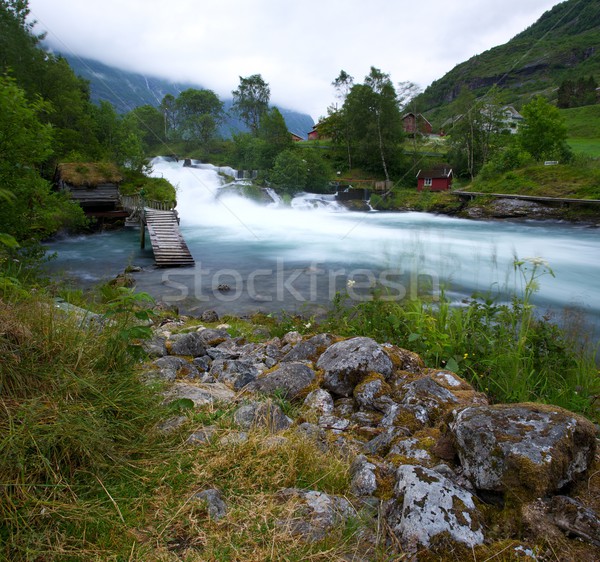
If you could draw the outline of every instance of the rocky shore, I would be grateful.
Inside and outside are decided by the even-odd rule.
[[[364,337],[345,339],[326,333],[304,336],[293,332],[255,344],[229,335],[229,325],[219,325],[215,313],[205,313],[204,322],[169,321],[154,329],[154,337],[144,345],[151,359],[142,367],[143,380],[164,382],[164,403],[187,405],[190,412],[228,407],[233,410],[233,425],[225,427],[212,423],[190,423],[190,415],[176,414],[160,428],[166,432],[180,431],[187,447],[228,451],[233,460],[240,447],[258,435],[268,447],[283,447],[306,439],[326,454],[341,455],[351,463],[349,488],[344,495],[327,494],[318,487],[279,489],[276,501],[294,501],[294,510],[273,524],[307,543],[319,541],[360,512],[363,551],[351,560],[372,560],[381,543],[400,560],[444,560],[477,559],[475,552],[503,552],[498,559],[561,560],[591,560],[600,559],[600,482],[597,426],[565,409],[537,404],[489,404],[486,397],[452,372],[427,368],[416,353]],[[226,519],[238,499],[214,483],[196,494],[213,520]],[[552,552],[556,544],[564,545],[564,552]],[[281,401],[294,406],[286,414]]]

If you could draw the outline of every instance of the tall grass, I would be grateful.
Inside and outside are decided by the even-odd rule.
[[[146,490],[148,475],[146,464],[152,450],[157,450],[153,429],[160,413],[155,392],[139,383],[133,369],[134,359],[121,335],[129,326],[116,317],[103,328],[64,314],[47,301],[36,297],[23,298],[21,294],[19,300],[0,301],[0,560],[49,559],[64,556],[103,558],[103,552],[130,548],[122,542],[132,541],[125,531]]]
[[[400,302],[391,302],[378,292],[371,300],[348,307],[345,297],[338,296],[321,328],[344,335],[367,335],[381,342],[388,341],[419,353],[429,367],[447,368],[458,373],[496,402],[534,401],[558,405],[600,420],[600,376],[596,363],[597,343],[587,340],[584,326],[573,332],[552,323],[548,317],[541,317],[532,302],[541,276],[554,274],[542,260],[531,258],[514,262],[515,286],[508,301],[501,302],[492,296],[479,294],[454,306],[443,291],[437,301],[418,298]]]

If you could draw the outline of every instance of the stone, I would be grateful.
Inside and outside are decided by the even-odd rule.
[[[142,341],[142,347],[150,359],[151,358],[155,358],[167,356],[166,338],[155,333],[150,339]]]
[[[210,323],[214,323],[219,321],[219,317],[216,311],[212,310],[206,310],[201,314],[200,318],[202,322]]]
[[[386,429],[381,433],[363,445],[363,449],[366,454],[384,456],[388,453],[392,443],[400,437],[405,437],[409,435],[408,429],[401,427],[391,427]]]
[[[406,384],[403,387],[404,395],[400,403],[402,406],[413,407],[418,420],[424,424],[432,424],[438,420],[441,416],[458,404],[458,400],[451,391],[442,386],[429,376],[426,376]]]
[[[279,393],[283,398],[290,399],[297,398],[311,386],[316,376],[315,372],[303,363],[293,362],[281,364],[271,371],[261,376],[249,386],[250,390],[259,392],[265,394]]]
[[[198,493],[193,496],[197,499],[205,502],[207,506],[209,517],[214,520],[219,520],[227,514],[227,507],[223,499],[220,491],[216,489],[208,489]]]
[[[569,536],[574,536],[597,547],[600,547],[600,519],[597,513],[585,506],[579,500],[566,496],[559,495],[548,499],[539,498],[521,507],[521,513],[523,522],[530,533],[536,536],[542,536],[556,540],[561,540],[563,532]]]
[[[470,492],[459,487],[439,473],[425,467],[404,465],[397,469],[396,476],[397,480],[394,490],[394,498],[385,503],[385,515],[387,524],[404,546],[419,544],[428,548],[432,539],[442,536],[471,547],[484,543],[481,515]]]
[[[392,361],[384,352],[382,347],[370,338],[362,337],[355,337],[331,345],[320,357],[317,363],[317,368],[323,370],[324,374],[323,387],[339,396],[351,396],[356,385],[369,375],[373,373],[378,373],[388,378],[392,373],[393,369]]]
[[[324,415],[319,418],[318,423],[319,427],[323,429],[330,430],[335,433],[339,433],[347,429],[350,425],[350,421],[346,419],[337,417],[333,415]]]
[[[350,469],[351,481],[350,488],[351,492],[358,496],[370,496],[374,494],[377,489],[377,483],[375,471],[377,467],[368,460],[364,455],[359,455],[354,460]]]
[[[259,371],[253,364],[247,361],[234,359],[215,359],[212,364],[209,373],[212,377],[238,391],[254,381],[258,378]]]
[[[271,402],[253,402],[240,407],[234,414],[234,419],[237,424],[244,429],[264,428],[274,433],[287,429],[292,425],[292,420],[285,415],[279,406]]]
[[[424,363],[420,356],[414,352],[403,349],[389,343],[386,343],[381,346],[383,350],[392,362],[396,371],[404,371],[413,374],[420,374],[424,367]]]
[[[389,450],[389,455],[399,455],[420,464],[426,464],[431,462],[432,458],[428,451],[422,448],[419,444],[419,440],[413,437],[409,437],[395,442]]]
[[[334,407],[334,402],[330,393],[320,388],[309,393],[306,397],[303,404],[308,409],[318,414],[332,414]]]
[[[177,382],[165,393],[165,404],[180,399],[188,399],[193,401],[195,407],[203,406],[220,402],[229,403],[235,400],[235,393],[221,383],[202,383],[192,384]]]
[[[285,334],[283,338],[283,343],[288,344],[294,345],[300,343],[302,340],[302,336],[297,331],[293,331]]]
[[[195,358],[191,363],[201,372],[205,372],[209,371],[212,364],[212,359],[207,355]]]
[[[161,380],[167,382],[173,382],[176,380],[179,370],[190,364],[185,359],[178,357],[165,356],[155,360],[153,363],[155,369],[145,374],[145,377],[153,380]]]
[[[176,334],[172,335],[167,345],[170,355],[190,356],[195,357],[206,355],[206,349],[199,332],[191,332],[193,333],[181,334]]]
[[[382,375],[376,373],[370,376],[357,385],[354,389],[353,395],[356,402],[360,407],[372,410],[376,410],[385,413],[389,411],[393,402],[390,396],[391,390],[390,386],[386,383]]]
[[[449,426],[464,474],[477,489],[497,492],[516,491],[520,497],[537,497],[557,492],[586,471],[593,461],[596,444],[596,430],[591,422],[566,410],[557,407],[526,403],[522,404],[469,407],[457,412]]]
[[[207,347],[213,347],[218,345],[230,339],[230,335],[224,330],[204,328],[197,332],[202,343]]]
[[[345,498],[313,490],[306,491],[294,488],[290,488],[279,491],[278,496],[286,501],[294,501],[298,504],[290,517],[275,521],[277,526],[285,529],[292,534],[307,542],[319,541],[325,538],[328,532],[344,523],[349,517],[354,516],[355,512],[350,503]]]
[[[176,416],[168,419],[158,425],[157,429],[164,433],[170,433],[175,431],[187,422],[188,418],[185,416]]]
[[[205,426],[188,435],[190,436],[186,439],[186,443],[197,446],[203,446],[208,445],[211,443],[218,431],[218,428],[215,426]]]
[[[558,495],[547,501],[548,507],[548,512],[554,522],[560,530],[567,534],[576,536],[600,548],[600,517],[591,509],[586,507],[577,500],[566,496]]]
[[[296,345],[286,354],[281,359],[282,362],[295,361],[307,361],[316,362],[320,356],[335,340],[334,336],[327,334],[319,334],[301,342]]]
[[[225,435],[219,439],[219,444],[223,446],[235,446],[242,445],[249,440],[249,435],[245,432],[237,431],[233,431]]]

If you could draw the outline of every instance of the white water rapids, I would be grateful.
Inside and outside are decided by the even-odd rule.
[[[330,301],[337,291],[349,292],[351,298],[368,298],[374,286],[379,286],[389,298],[410,298],[418,290],[436,293],[442,285],[456,301],[477,291],[505,292],[521,286],[513,268],[514,257],[545,259],[556,275],[539,278],[538,305],[558,311],[571,306],[581,307],[595,323],[600,316],[600,241],[597,228],[546,221],[474,221],[422,213],[348,212],[329,196],[301,194],[287,207],[271,192],[272,203],[260,204],[231,192],[218,196],[224,181],[214,166],[195,163],[192,168],[160,157],[153,161],[153,175],[166,178],[177,187],[178,210],[181,220],[181,231],[195,259],[196,268],[154,269],[151,250],[139,251],[139,232],[108,232],[97,235],[59,240],[49,246],[59,253],[52,267],[80,280],[96,281],[113,276],[130,263],[143,266],[145,271],[136,275],[138,289],[148,291],[158,299],[178,305],[182,311],[201,311],[212,307],[221,313],[244,313],[257,310],[298,312]]]

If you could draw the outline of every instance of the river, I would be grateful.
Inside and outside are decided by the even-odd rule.
[[[180,311],[196,313],[215,308],[220,314],[287,311],[311,313],[326,304],[340,290],[356,300],[369,298],[375,285],[390,299],[413,298],[418,292],[438,295],[442,288],[457,302],[477,291],[505,294],[523,286],[513,267],[514,259],[526,259],[524,266],[531,270],[534,261],[544,260],[554,272],[540,277],[536,302],[542,310],[550,309],[558,313],[568,307],[577,307],[596,325],[600,318],[600,239],[597,228],[549,221],[475,221],[423,213],[350,212],[327,196],[299,195],[288,207],[275,199],[271,204],[260,204],[230,191],[219,197],[224,181],[213,166],[194,163],[194,167],[184,167],[181,162],[154,158],[152,175],[166,178],[176,186],[181,230],[196,261],[195,268],[154,269],[151,249],[139,249],[139,232],[133,229],[53,240],[47,247],[58,255],[48,266],[52,273],[84,287],[113,277],[128,265],[142,266],[143,271],[135,275],[138,289],[149,292],[158,300],[178,305]]]

